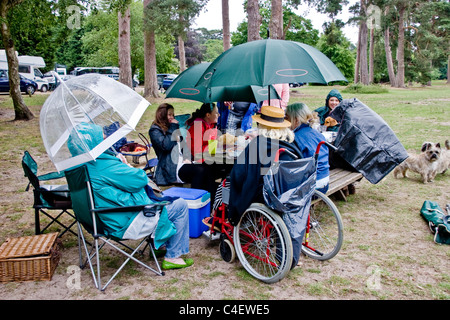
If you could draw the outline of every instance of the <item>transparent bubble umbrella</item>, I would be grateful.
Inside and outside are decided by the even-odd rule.
[[[137,124],[150,103],[136,92],[127,86],[109,77],[97,74],[88,74],[75,77],[61,83],[57,88],[47,99],[42,108],[40,116],[40,129],[45,148],[56,169],[60,171],[95,159],[120,139],[135,129]],[[93,146],[90,141],[85,141],[86,137],[78,132],[76,127],[83,123],[97,125],[104,128],[115,124],[119,129],[99,143]],[[77,136],[77,148],[82,151],[77,155],[72,156],[67,144],[70,134]]]

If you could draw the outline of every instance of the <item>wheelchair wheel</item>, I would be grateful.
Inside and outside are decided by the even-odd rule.
[[[238,224],[234,227],[233,238],[237,255],[242,265],[251,275],[260,280],[267,283],[274,283],[284,278],[291,268],[293,256],[293,251],[291,239],[288,230],[280,216],[262,204],[254,203],[243,214]]]
[[[305,239],[302,246],[302,252],[311,258],[319,260],[328,260],[332,258],[338,253],[341,248],[343,240],[343,223],[339,211],[331,200],[324,194],[316,190],[313,199],[313,203],[310,210],[309,231],[309,235],[307,230],[305,235]]]
[[[222,236],[222,238],[219,245],[219,251],[222,258],[225,262],[230,263],[234,262],[235,258],[236,258],[236,254],[234,246],[231,242],[231,241]]]

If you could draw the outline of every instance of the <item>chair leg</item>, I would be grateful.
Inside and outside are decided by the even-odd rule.
[[[40,215],[40,210],[39,208],[35,208],[35,234],[37,235],[41,234],[40,227],[40,220],[39,213]]]

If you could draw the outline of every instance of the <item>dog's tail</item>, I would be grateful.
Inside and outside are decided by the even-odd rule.
[[[450,150],[450,141],[448,140],[445,141],[445,146],[447,150]]]

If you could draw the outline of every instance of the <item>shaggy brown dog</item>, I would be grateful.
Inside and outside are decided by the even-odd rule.
[[[395,179],[401,173],[403,177],[407,177],[407,171],[408,169],[421,175],[423,183],[427,183],[433,181],[437,173],[438,165],[441,154],[441,148],[439,143],[435,143],[437,144],[427,142],[423,144],[421,153],[417,155],[411,155],[403,162],[394,169],[394,173]]]

